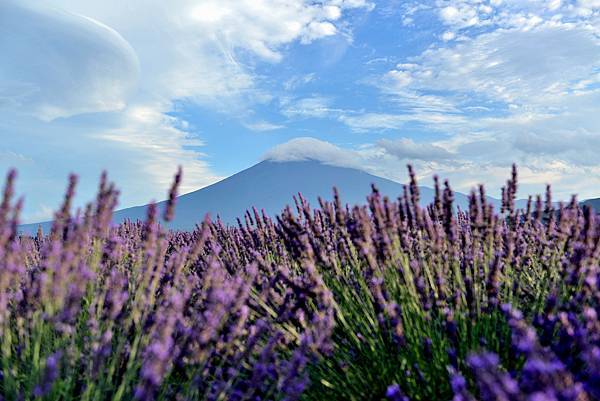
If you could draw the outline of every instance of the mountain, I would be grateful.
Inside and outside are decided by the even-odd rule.
[[[395,199],[403,192],[403,184],[369,174],[360,170],[323,164],[316,161],[300,161],[286,162],[264,161],[214,184],[198,190],[178,197],[174,219],[169,226],[174,229],[191,230],[208,212],[214,219],[218,214],[224,223],[235,224],[238,217],[242,218],[245,212],[254,206],[259,210],[264,209],[268,215],[272,216],[282,211],[287,204],[293,204],[293,196],[299,193],[314,206],[318,206],[318,196],[332,200],[332,187],[337,187],[343,202],[351,205],[364,204],[371,189],[371,184],[375,184],[381,193]],[[118,223],[126,219],[144,219],[146,214],[146,205],[119,210],[114,215],[114,221]],[[426,187],[420,187],[422,205],[430,203],[434,198],[434,189]],[[455,203],[464,210],[468,207],[468,196],[455,192]],[[23,232],[35,233],[39,223],[20,226]],[[41,223],[45,233],[50,227],[50,222]],[[497,208],[500,202],[496,199],[488,198]],[[161,211],[164,206],[165,201],[157,203]]]
[[[597,198],[593,199],[589,199],[579,203],[582,205],[586,205],[591,207],[597,212],[595,213],[600,213],[600,198]]]

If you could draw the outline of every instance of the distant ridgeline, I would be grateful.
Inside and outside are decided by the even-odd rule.
[[[600,198],[597,198],[593,199],[589,199],[579,203],[582,205],[586,205],[591,207],[597,212],[595,213],[600,213]]]
[[[288,205],[294,205],[294,197],[299,193],[314,207],[319,205],[318,198],[332,200],[334,186],[338,189],[342,202],[350,205],[365,204],[373,183],[383,196],[395,199],[403,193],[404,185],[390,180],[372,175],[357,169],[328,165],[313,160],[280,162],[272,161],[264,161],[212,185],[178,197],[174,219],[168,226],[173,229],[184,230],[193,230],[196,224],[203,220],[207,213],[215,220],[218,215],[224,224],[237,224],[238,217],[243,221],[245,212],[255,207],[260,213],[264,210],[267,215],[273,216],[279,213]],[[145,220],[147,205],[118,210],[114,215],[114,222],[119,223],[127,219],[134,220]],[[39,225],[45,233],[51,228],[51,222],[20,225],[21,231],[35,235]],[[421,205],[426,206],[433,201],[435,194],[431,187],[419,187]],[[454,206],[468,211],[469,200],[467,195],[460,193],[454,193]],[[487,196],[487,200],[498,212],[502,201]],[[522,208],[526,206],[526,200],[517,200],[516,206]],[[159,210],[164,209],[165,201],[157,203]]]

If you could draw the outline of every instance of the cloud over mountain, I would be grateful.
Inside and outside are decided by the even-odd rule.
[[[0,110],[32,115],[46,121],[84,113],[120,110],[124,108],[137,83],[139,71],[137,56],[129,44],[113,29],[93,19],[63,11],[37,5],[33,2],[6,0],[0,4],[0,52],[4,61],[0,64]]]
[[[261,79],[254,71],[254,63],[278,64],[285,58],[284,47],[293,42],[308,44],[346,30],[342,16],[346,10],[372,7],[365,1],[332,0],[317,4],[303,0],[273,1],[237,1],[185,0],[174,2],[151,0],[142,2],[50,0],[46,2],[7,0],[0,3],[0,51],[3,61],[0,67],[0,134],[4,140],[0,152],[19,156],[0,159],[0,171],[15,166],[21,171],[21,190],[28,194],[25,212],[26,219],[41,218],[40,211],[52,209],[59,202],[65,177],[73,169],[82,176],[80,192],[90,198],[101,170],[107,169],[123,190],[121,201],[126,205],[143,203],[160,196],[168,186],[177,165],[182,165],[187,173],[181,190],[190,191],[209,184],[221,177],[210,168],[202,149],[205,143],[198,134],[198,128],[176,113],[182,103],[197,105],[218,113],[245,115],[249,107],[265,102],[271,95],[261,87]],[[279,124],[255,119],[244,123],[251,130],[264,131],[279,128]]]

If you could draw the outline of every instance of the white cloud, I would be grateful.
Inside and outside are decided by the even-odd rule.
[[[163,198],[178,164],[184,167],[183,191],[189,191],[209,184],[220,178],[213,173],[200,150],[204,143],[193,135],[194,128],[185,121],[172,117],[171,113],[180,101],[191,102],[214,111],[232,114],[244,122],[253,114],[247,111],[253,105],[270,101],[272,96],[261,87],[261,78],[253,70],[257,62],[276,63],[283,59],[285,46],[293,42],[307,43],[342,32],[348,35],[343,15],[346,10],[359,7],[371,10],[372,4],[359,0],[331,0],[317,3],[306,0],[180,0],[172,2],[149,0],[145,2],[60,0],[37,2],[30,0],[6,0],[0,3],[0,49],[3,61],[0,65],[0,129],[2,153],[22,154],[24,158],[2,158],[0,168],[18,167],[22,174],[21,187],[28,196],[25,219],[33,219],[42,206],[58,202],[67,173],[73,169],[82,174],[81,194],[88,199],[93,195],[100,170],[106,168],[124,191],[121,206],[146,203],[150,198]],[[252,129],[261,131],[281,128],[275,124],[259,120],[246,124]]]
[[[406,164],[410,163],[415,169],[421,185],[430,186],[434,175],[438,175],[444,179],[448,179],[453,189],[465,193],[477,188],[481,184],[485,185],[488,195],[498,198],[501,196],[500,190],[510,175],[511,168],[510,164],[499,164],[478,160],[472,161],[465,159],[447,159],[435,156],[445,144],[438,142],[431,147],[424,143],[417,144],[409,140],[405,142],[410,151],[417,154],[399,156],[385,143],[365,144],[359,146],[341,147],[328,142],[312,138],[296,138],[270,150],[264,157],[268,160],[279,161],[293,161],[316,160],[327,164],[358,169],[402,183],[408,180]],[[552,183],[554,199],[569,201],[572,194],[578,193],[581,199],[597,195],[596,189],[600,184],[600,169],[597,165],[584,167],[572,166],[560,161],[553,161],[540,166],[518,163],[519,175],[519,197],[525,198],[530,194],[544,193],[546,184]]]
[[[393,82],[383,91],[396,97],[397,104],[406,110],[414,110],[409,115],[433,129],[468,142],[453,150],[466,160],[507,164],[519,160],[533,168],[535,164],[550,166],[553,161],[560,160],[572,166],[590,166],[600,148],[600,117],[596,111],[600,96],[598,69],[600,65],[600,41],[592,28],[582,24],[557,24],[545,23],[533,29],[500,29],[445,47],[433,47],[411,60],[411,64],[390,71],[384,78]],[[378,125],[399,128],[408,117],[404,114],[391,114],[375,118],[371,115],[352,117],[356,121],[361,121],[363,129],[370,129]],[[452,105],[445,111],[413,112],[423,105],[423,97],[430,97],[429,93],[438,93],[433,99],[441,98]]]
[[[308,154],[313,158],[340,165],[360,165],[363,170],[402,181],[403,163],[414,163],[424,177],[437,172],[449,177],[458,189],[466,192],[484,179],[488,185],[497,189],[504,184],[512,162],[519,163],[524,193],[540,192],[549,181],[558,189],[556,196],[566,200],[575,191],[584,197],[597,195],[598,176],[597,155],[600,151],[600,115],[596,112],[600,99],[600,26],[595,5],[581,2],[573,8],[571,3],[539,0],[511,0],[499,1],[469,0],[439,1],[434,10],[416,7],[405,15],[411,17],[421,12],[433,12],[445,25],[440,37],[443,41],[432,45],[420,55],[406,59],[392,70],[370,82],[379,89],[390,107],[386,113],[358,110],[342,110],[334,108],[331,99],[318,98],[307,100],[300,114],[323,118],[335,118],[357,132],[387,132],[388,138],[393,138],[391,131],[402,131],[417,124],[438,139],[420,140],[405,138],[381,140],[358,147],[342,148],[334,145],[304,141],[287,143],[277,150],[293,159]]]
[[[121,112],[103,113],[100,121],[98,113],[69,119],[58,119],[48,122],[8,113],[0,112],[0,132],[2,136],[2,147],[8,151],[0,153],[0,172],[12,167],[19,171],[18,191],[26,195],[25,222],[37,222],[44,205],[54,209],[59,205],[68,172],[76,172],[80,177],[78,204],[90,200],[95,193],[100,172],[106,169],[122,191],[120,201],[121,207],[148,203],[152,199],[159,200],[164,198],[178,164],[184,167],[183,192],[191,191],[215,182],[220,177],[213,173],[198,151],[203,143],[183,130],[184,123],[157,111],[153,104],[147,107],[137,106]]]
[[[455,27],[459,29],[470,27],[480,23],[476,8],[465,4],[459,7],[453,6],[447,6],[440,9],[440,19],[447,25]]]
[[[240,59],[239,50],[246,51],[266,61],[277,62],[282,59],[281,46],[297,40],[306,43],[337,33],[341,13],[348,8],[369,7],[368,3],[361,1],[349,2],[332,0],[316,3],[304,0],[286,0],[282,1],[264,0],[180,0],[168,3],[157,0],[145,1],[143,7],[131,7],[125,2],[110,0],[103,2],[64,0],[50,0],[56,4],[85,15],[91,15],[117,30],[133,45],[141,60],[142,72],[152,76],[155,85],[160,84],[160,90],[178,97],[186,96],[213,99],[218,92],[222,97],[239,95],[244,91],[252,89],[254,83],[251,71]],[[228,80],[234,80],[231,84],[224,83]],[[157,29],[146,29],[150,25]]]
[[[443,33],[441,37],[442,37],[442,40],[446,42],[455,39],[456,35],[455,33],[450,31],[447,31]]]
[[[286,127],[283,125],[271,123],[267,121],[257,121],[255,122],[245,123],[244,126],[249,129],[253,131],[262,132],[271,131],[281,129]]]
[[[334,116],[339,114],[344,111],[332,107],[333,100],[327,97],[316,95],[315,96],[297,99],[283,98],[280,100],[281,106],[281,112],[286,116],[292,118],[324,118]]]
[[[440,22],[447,28],[454,32],[463,31],[467,32],[484,27],[493,29],[502,28],[508,29],[512,28],[529,29],[538,24],[545,21],[579,22],[583,19],[594,19],[597,26],[600,15],[597,0],[578,0],[572,1],[550,0],[436,0],[429,3],[431,7],[420,7],[423,2],[416,1],[410,2],[404,7],[403,18],[413,20],[416,13],[421,12],[426,12],[432,7]]]
[[[343,167],[364,168],[361,162],[362,156],[360,152],[343,149],[331,143],[314,138],[308,137],[299,137],[282,144],[276,146],[267,152],[263,157],[263,159],[281,162],[290,161],[298,161],[315,160],[334,165]]]
[[[337,28],[330,22],[319,22],[313,21],[308,25],[306,33],[302,36],[302,43],[310,43],[316,39],[329,36],[334,36],[337,32]]]
[[[551,0],[548,2],[548,6],[547,6],[550,11],[554,11],[560,8],[562,3],[562,1],[560,0]]]
[[[463,93],[474,93],[482,95],[491,100],[520,105],[543,104],[551,97],[565,94],[580,82],[592,78],[600,59],[600,41],[591,30],[585,27],[575,27],[567,25],[545,25],[532,30],[499,30],[481,35],[468,41],[457,43],[453,46],[432,48],[412,60],[419,67],[405,70],[393,70],[386,76],[400,87],[416,91],[444,91],[450,94]]]
[[[424,177],[430,176],[447,163],[455,163],[451,159],[453,155],[436,144],[417,143],[408,138],[401,138],[397,140],[382,140],[375,143],[342,147],[329,142],[310,137],[298,137],[270,149],[263,157],[263,159],[282,162],[291,161],[315,160],[326,164],[359,169],[381,176],[402,182],[406,180],[406,164],[411,163],[419,169],[419,174]]]
[[[302,75],[298,76],[295,76],[291,78],[284,82],[283,87],[286,91],[290,91],[314,81],[316,77],[315,73],[311,73]]]
[[[399,160],[409,160],[438,161],[451,160],[457,156],[438,145],[430,143],[417,143],[409,138],[401,138],[393,140],[384,139],[377,142],[377,145],[384,149],[387,153],[397,157]]]
[[[311,137],[298,137],[272,148],[264,155],[262,159],[280,162],[287,162],[313,160],[330,165],[359,169],[377,175],[401,182],[405,182],[407,178],[405,160],[401,160],[395,155],[388,153],[385,148],[375,144],[342,147],[329,142]],[[440,166],[437,162],[410,161],[419,168],[419,173],[425,176]]]
[[[184,169],[184,179],[181,186],[181,192],[189,192],[212,183],[221,178],[211,172],[207,163],[198,158],[203,155],[194,149],[205,145],[202,141],[186,132],[186,122],[162,113],[163,108],[156,105],[138,106],[128,109],[119,116],[120,123],[118,127],[111,129],[103,129],[90,134],[90,138],[101,140],[114,146],[118,146],[122,151],[132,155],[131,164],[132,170],[162,190],[169,187],[173,177],[173,172],[177,165],[182,165]],[[156,189],[150,188],[144,190],[146,198],[155,197]],[[159,192],[158,196],[165,196]],[[129,182],[126,187],[129,191]]]
[[[0,52],[3,56],[3,61],[0,65],[0,98],[6,99],[5,103],[0,102],[0,108],[33,115],[46,121],[88,112],[99,112],[123,109],[136,85],[138,77],[138,62],[134,51],[122,37],[112,29],[90,18],[37,6],[26,1],[15,2],[11,0],[0,3]]]
[[[376,130],[399,129],[411,118],[407,115],[399,115],[379,113],[363,113],[365,114],[349,115],[342,115],[339,120],[355,131],[360,132],[367,132],[371,130]]]
[[[486,1],[482,0],[439,0],[433,13],[444,25],[439,41],[417,56],[406,59],[392,70],[372,82],[390,102],[390,111],[386,113],[367,112],[341,116],[341,120],[356,131],[404,130],[408,122],[421,123],[430,134],[437,134],[437,140],[419,141],[419,145],[430,144],[450,153],[452,158],[438,158],[439,173],[451,178],[459,190],[467,190],[485,176],[488,184],[499,188],[505,180],[507,168],[515,161],[519,165],[525,192],[541,191],[545,183],[552,182],[559,191],[556,195],[565,199],[573,192],[579,192],[582,197],[596,196],[599,181],[597,155],[600,151],[600,115],[596,112],[600,101],[600,11],[596,3],[531,0]],[[398,153],[412,159],[420,159],[419,152],[410,153],[410,144],[401,139]],[[381,174],[392,178],[394,174],[390,163]],[[387,147],[388,154],[393,148],[380,141],[372,146]],[[427,175],[430,164],[421,165]],[[451,39],[453,34],[460,35],[455,41]],[[425,9],[416,12],[432,12]]]
[[[402,129],[408,122],[415,122],[428,124],[434,129],[443,131],[450,127],[464,122],[464,116],[425,111],[415,111],[411,113],[401,114],[371,113],[366,113],[344,114],[339,117],[339,120],[356,132],[363,132],[387,130],[397,130]]]
[[[578,0],[577,3],[578,7],[578,11],[583,13],[583,14],[587,16],[594,12],[597,12],[600,8],[600,0]]]
[[[399,182],[407,182],[408,178],[406,165],[410,163],[415,168],[421,184],[430,186],[433,175],[447,170],[451,173],[447,176],[452,177],[453,188],[466,192],[479,185],[482,175],[477,173],[485,172],[490,184],[499,188],[504,182],[511,169],[496,167],[479,170],[475,169],[473,163],[457,162],[435,156],[444,152],[436,145],[419,144],[405,138],[398,141],[385,141],[376,143],[342,147],[319,139],[307,137],[293,139],[272,149],[264,155],[264,159],[280,162],[314,160],[331,165],[358,169]]]
[[[330,3],[333,5],[349,8],[365,8],[369,10],[371,10],[375,7],[375,3],[365,0],[332,0]],[[593,0],[587,0],[590,1],[595,1]]]

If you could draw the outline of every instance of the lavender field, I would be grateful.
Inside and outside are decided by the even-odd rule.
[[[149,206],[146,220],[110,225],[118,191],[103,176],[95,202],[80,212],[71,209],[77,179],[72,177],[61,209],[56,214],[51,232],[31,237],[18,234],[20,202],[13,199],[15,172],[9,173],[0,210],[0,400],[389,400],[580,401],[600,399],[600,235],[598,220],[590,208],[581,209],[575,201],[555,208],[549,190],[544,199],[531,199],[526,210],[515,210],[517,175],[515,169],[505,188],[502,211],[487,204],[483,187],[471,195],[470,210],[456,210],[450,185],[435,182],[436,200],[426,208],[421,208],[415,176],[410,169],[412,181],[398,200],[382,198],[375,187],[366,205],[346,206],[336,192],[335,201],[309,205],[301,198],[274,219],[256,210],[248,213],[235,228],[206,218],[193,232],[166,231],[161,226],[176,214],[177,176],[164,214]]]

